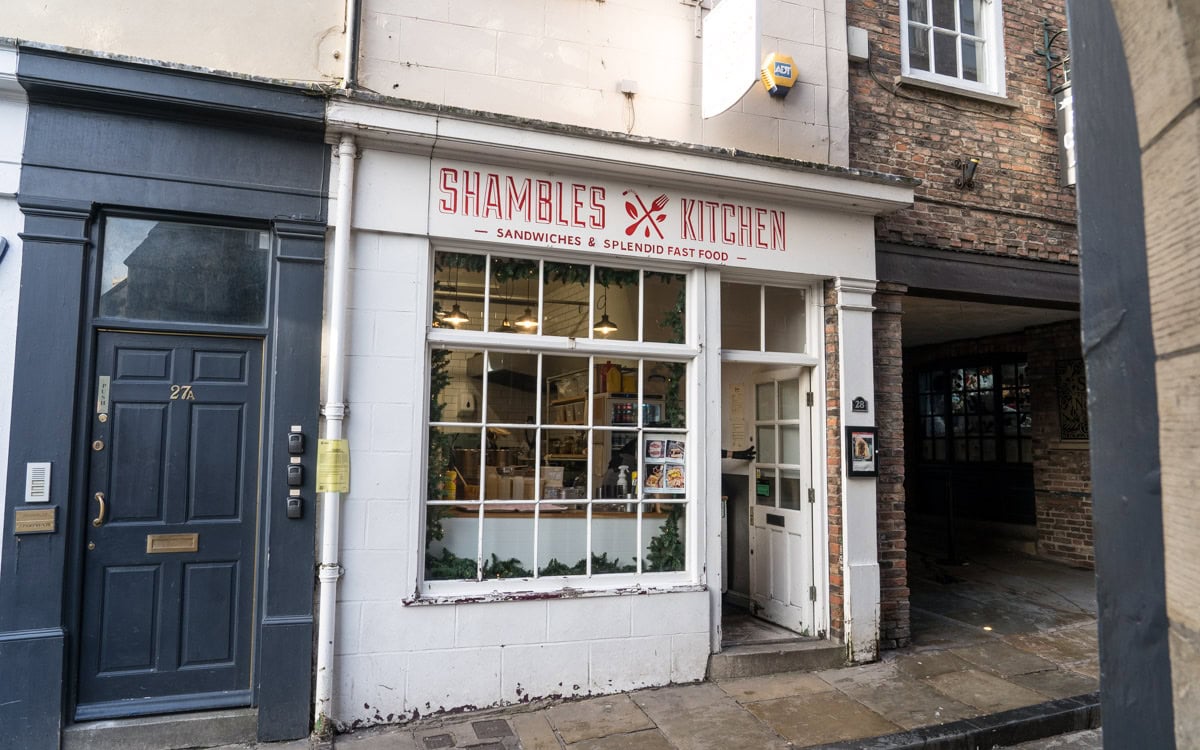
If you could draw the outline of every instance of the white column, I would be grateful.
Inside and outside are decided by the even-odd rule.
[[[876,479],[872,477],[848,477],[849,462],[844,435],[846,426],[865,427],[875,426],[873,367],[874,361],[872,319],[873,310],[872,297],[877,283],[872,280],[839,278],[836,283],[839,327],[839,356],[842,459],[843,571],[845,632],[851,660],[857,662],[877,659],[880,624],[880,581],[878,557]],[[852,412],[852,401],[859,396],[867,401],[867,411]]]

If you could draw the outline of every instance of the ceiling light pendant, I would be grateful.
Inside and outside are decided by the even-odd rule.
[[[451,311],[442,319],[456,328],[471,321],[469,316],[462,311],[457,301],[452,307]]]
[[[619,330],[618,326],[610,320],[606,312],[602,316],[601,320],[594,325],[593,330],[594,332],[606,336]]]
[[[536,318],[534,318],[530,307],[526,307],[524,314],[515,321],[516,326],[526,331],[530,331],[535,329],[539,326]]]

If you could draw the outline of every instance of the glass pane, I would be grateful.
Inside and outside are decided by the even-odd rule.
[[[968,441],[968,461],[977,462],[981,460],[981,452],[980,441],[977,439],[972,439]]]
[[[99,315],[106,317],[142,320],[258,325],[265,322],[267,280],[270,261],[270,235],[263,231],[137,219],[109,218],[104,223],[103,261]]]
[[[775,427],[771,426],[761,427],[756,427],[756,438],[758,446],[757,453],[757,461],[761,463],[771,464],[776,463],[775,436]]]
[[[957,47],[957,37],[949,34],[934,33],[934,54],[935,72],[939,74],[958,78],[958,67],[956,51]]]
[[[771,420],[775,419],[775,383],[765,383],[756,386],[756,419],[761,420]]]
[[[780,414],[779,419],[799,419],[801,399],[800,390],[800,383],[798,379],[779,382]]]
[[[1032,442],[1030,438],[1022,438],[1020,442],[1021,444],[1021,461],[1024,463],[1032,463]]]
[[[645,554],[643,572],[660,572],[683,571],[686,566],[686,506],[682,504],[663,504],[647,503],[642,505],[643,518],[641,526]]]
[[[908,61],[910,69],[929,71],[930,67],[929,47],[928,38],[931,33],[929,29],[910,25],[909,30]]]
[[[1016,440],[1009,440],[1005,442],[1005,460],[1008,462],[1019,462],[1019,448]]]
[[[427,542],[425,564],[425,576],[427,580],[477,580],[476,560],[478,548],[479,506],[475,504],[455,506],[427,506]]]
[[[915,22],[928,23],[928,15],[927,6],[928,0],[907,0],[908,14],[908,19]]]
[[[483,329],[482,311],[483,312],[485,256],[468,254],[438,252],[435,257],[434,291],[431,323],[436,327],[478,331]]]
[[[430,422],[477,422],[481,420],[478,399],[482,397],[481,379],[473,379],[468,376],[469,369],[482,373],[483,353],[479,351],[434,349],[430,352],[431,375],[430,410]]]
[[[799,426],[782,425],[779,427],[781,463],[797,465],[803,463],[803,459],[801,434]]]
[[[477,428],[430,427],[427,465],[430,499],[478,499],[479,487],[484,455],[483,450],[482,431]],[[450,480],[450,472],[454,472],[452,483]]]
[[[561,499],[583,499],[587,496],[588,466],[588,455],[589,445],[586,431],[547,428],[542,431],[541,460],[543,475],[552,476],[562,483]],[[500,476],[489,475],[487,479],[489,484],[494,481],[498,483],[496,490],[503,491]],[[551,473],[546,467],[557,470]]]
[[[543,334],[548,335],[588,338],[591,268],[587,265],[546,262],[545,266]],[[536,296],[537,290],[535,278],[531,291],[517,289],[526,296],[522,301],[536,310],[537,301]]]
[[[804,289],[784,288],[767,286],[764,290],[765,300],[765,330],[766,336],[765,351],[798,353],[806,350]]]
[[[638,361],[597,357],[595,367],[594,394],[612,394],[620,397],[613,401],[633,401],[634,405],[624,410],[613,408],[609,408],[608,424],[623,423],[636,424],[636,398],[639,392]]]
[[[573,575],[584,575],[587,571],[586,553],[588,519],[586,505],[561,503],[551,501],[539,505],[537,555],[538,575],[542,577]]]
[[[593,506],[592,521],[592,539],[591,562],[593,575],[609,573],[629,573],[636,572],[637,564],[637,519],[636,504],[605,504]]]
[[[980,18],[980,6],[981,0],[959,0],[959,30],[965,34],[976,35],[977,24]]]
[[[645,360],[642,365],[643,387],[643,426],[684,428],[687,422],[686,395],[687,363]]]
[[[933,19],[933,23],[936,27],[952,30],[956,30],[954,0],[932,0]]]
[[[482,554],[484,579],[504,579],[533,577],[531,562],[534,551],[534,505],[514,503],[499,507],[485,506],[484,517]]]
[[[985,366],[978,369],[979,377],[979,388],[982,390],[990,390],[994,388],[993,377],[993,371],[991,367]]]
[[[593,337],[600,339],[634,341],[638,339],[639,325],[639,282],[640,274],[637,270],[619,269],[595,266],[595,277],[593,324]]]
[[[779,507],[784,509],[803,510],[805,500],[800,473],[795,471],[781,471],[779,483]]]
[[[980,64],[982,48],[982,44],[974,41],[964,39],[961,41],[962,49],[962,64],[963,68],[962,77],[966,80],[978,82],[980,79]]]
[[[721,287],[721,347],[725,349],[760,351],[761,347],[760,328],[760,286],[754,285],[727,283],[722,282]]]
[[[776,503],[776,495],[775,491],[776,479],[776,470],[768,469],[758,471],[758,476],[754,483],[755,491],[755,504],[762,506],[775,507]]]
[[[536,300],[528,301],[528,289],[536,289],[538,267],[536,262],[527,260],[493,257],[491,262],[490,305],[490,318],[488,330],[505,333],[532,333],[537,327],[530,324],[536,321],[531,309],[536,306]],[[529,317],[524,317],[523,310],[527,307],[531,308]],[[522,325],[515,325],[519,319]]]
[[[537,370],[537,355],[490,351],[486,355],[486,382],[488,386],[486,401],[486,417],[489,424],[530,424],[535,423]],[[497,431],[491,434],[503,448],[528,450],[531,446],[526,445],[524,438],[510,428]]]
[[[644,340],[648,342],[663,343],[686,343],[686,279],[685,275],[648,272],[645,274],[644,295],[645,323]]]
[[[982,442],[982,459],[985,461],[996,461],[996,453],[995,440],[985,438]]]
[[[544,355],[543,360],[543,386],[542,390],[547,408],[546,422],[550,424],[584,424],[588,421],[587,405],[591,391],[589,381],[590,358],[555,355]],[[557,410],[553,407],[575,404],[585,404],[578,410]]]
[[[933,457],[933,440],[924,440],[922,443],[922,458],[926,460],[931,460]]]
[[[935,442],[934,449],[935,451],[934,460],[939,461],[946,461],[946,444],[944,440],[939,440]]]
[[[598,430],[594,433],[593,442],[595,449],[597,478],[593,488],[593,495],[605,499],[621,499],[635,497],[637,492],[638,475],[638,432],[604,431]]]

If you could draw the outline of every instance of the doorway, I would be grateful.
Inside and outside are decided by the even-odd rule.
[[[90,457],[85,498],[89,505],[84,540],[81,627],[76,720],[250,705],[254,594],[263,386],[261,339],[100,331],[97,339],[94,407],[90,428]]]

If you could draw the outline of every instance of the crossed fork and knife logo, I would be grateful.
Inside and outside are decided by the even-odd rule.
[[[641,227],[646,238],[650,237],[651,228],[656,232],[660,239],[665,239],[664,235],[660,228],[660,223],[666,220],[666,214],[661,212],[669,202],[669,198],[663,193],[654,199],[648,208],[637,193],[632,190],[626,190],[621,195],[633,197],[633,201],[627,199],[625,203],[625,209],[630,218],[634,220],[625,230],[625,235],[630,236]]]

